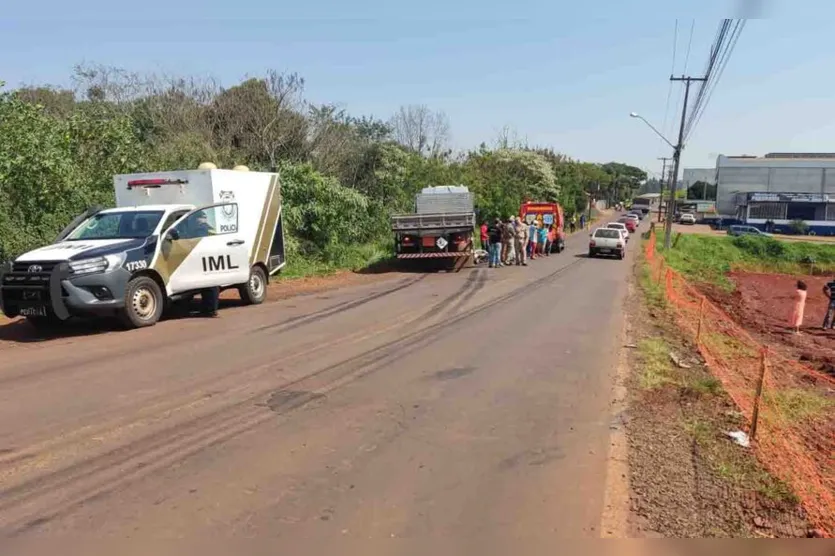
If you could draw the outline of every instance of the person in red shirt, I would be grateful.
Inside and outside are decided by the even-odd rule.
[[[481,248],[483,250],[488,251],[489,245],[488,226],[486,222],[483,222],[480,228],[480,232]]]

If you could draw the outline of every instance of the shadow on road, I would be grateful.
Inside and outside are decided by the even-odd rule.
[[[74,317],[62,323],[50,327],[36,328],[27,322],[25,318],[19,318],[7,323],[0,324],[0,342],[5,341],[17,343],[34,343],[120,332],[127,330],[117,317],[82,318]],[[199,299],[191,302],[174,304],[167,309],[160,322],[193,318],[201,318]],[[219,310],[245,306],[240,299],[221,299],[219,303]]]

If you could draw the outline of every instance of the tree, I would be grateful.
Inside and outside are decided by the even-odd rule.
[[[401,107],[391,120],[390,125],[396,141],[413,151],[426,156],[441,156],[446,149],[449,139],[449,122],[447,116],[442,112],[432,112],[426,105],[410,105]]]
[[[716,200],[717,186],[703,181],[697,181],[687,188],[687,199],[695,199]]]

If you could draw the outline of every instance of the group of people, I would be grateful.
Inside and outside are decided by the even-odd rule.
[[[514,264],[518,266],[527,266],[527,260],[549,255],[553,243],[557,238],[557,231],[554,225],[548,226],[537,220],[529,224],[525,222],[518,216],[514,216],[503,222],[499,217],[491,224],[484,222],[481,226],[481,248],[488,252],[489,268],[497,268]]]
[[[791,317],[790,324],[795,334],[800,334],[800,328],[803,323],[808,286],[804,281],[797,281],[796,288],[795,303]],[[823,287],[823,293],[828,299],[828,305],[822,326],[824,330],[835,328],[835,280],[826,283]]]

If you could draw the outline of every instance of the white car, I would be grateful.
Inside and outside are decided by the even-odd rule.
[[[687,224],[692,225],[696,224],[696,220],[695,215],[694,215],[690,213],[683,213],[680,217],[679,222],[682,224]]]
[[[625,255],[625,248],[626,242],[620,230],[611,228],[597,228],[591,235],[589,246],[589,258],[593,258],[599,255],[606,255],[615,256],[620,259],[623,259]]]
[[[628,242],[629,238],[629,232],[626,226],[626,224],[618,222],[607,223],[606,228],[607,228],[620,230],[625,241]]]

